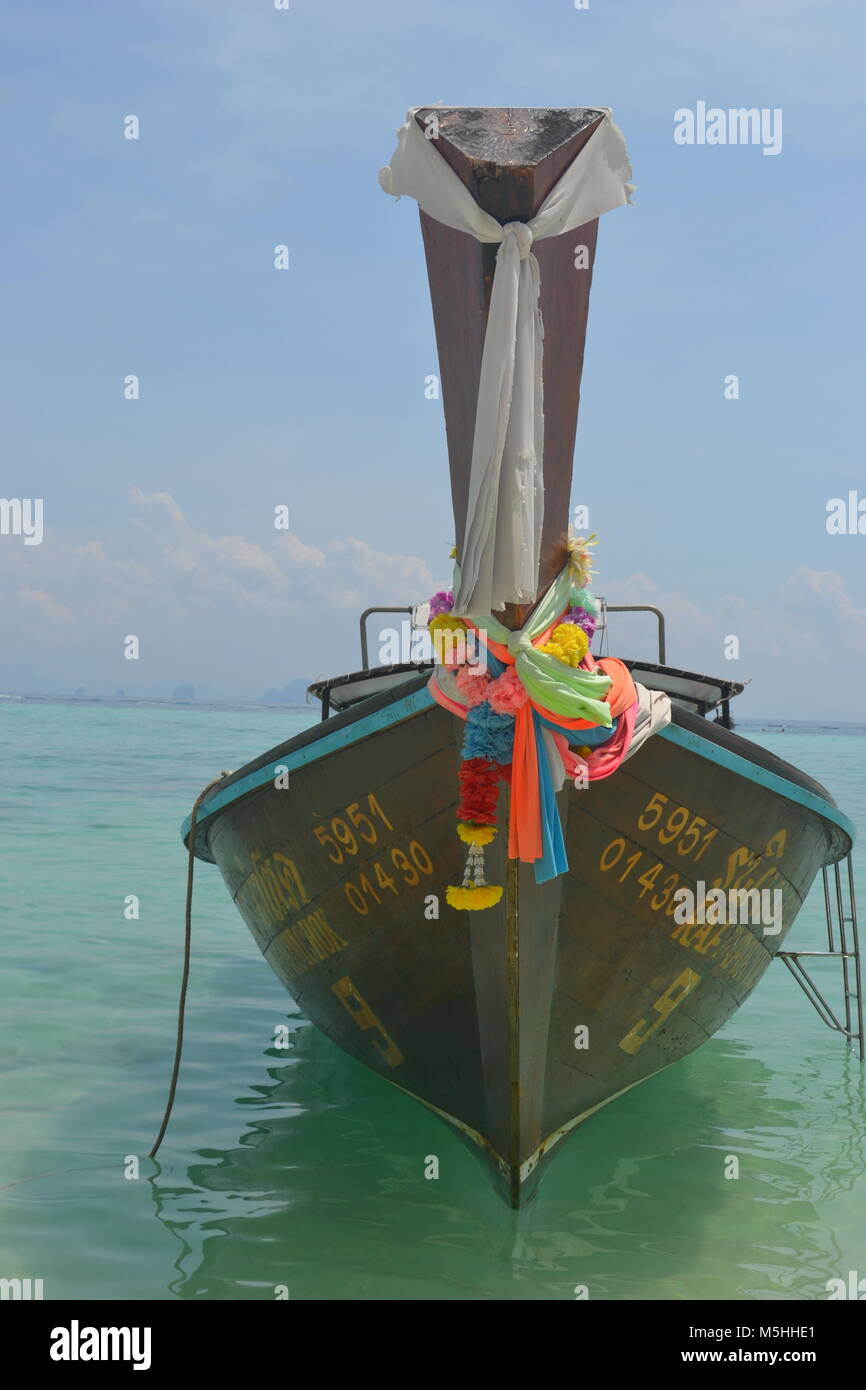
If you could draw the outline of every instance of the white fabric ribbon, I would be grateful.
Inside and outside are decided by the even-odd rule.
[[[481,617],[512,603],[534,602],[536,596],[544,506],[543,461],[544,426],[542,372],[543,328],[539,304],[539,267],[531,248],[534,241],[574,229],[631,200],[631,169],[624,139],[608,108],[598,108],[603,119],[529,222],[501,224],[483,210],[416,123],[414,107],[398,132],[398,145],[390,164],[378,175],[383,190],[396,197],[410,195],[430,217],[483,242],[499,244],[482,358],[463,545],[455,580],[454,614],[463,617]]]

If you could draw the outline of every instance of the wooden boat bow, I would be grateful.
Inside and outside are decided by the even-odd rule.
[[[422,131],[434,118],[438,126],[437,149],[482,209],[502,223],[530,220],[602,121],[603,113],[595,108],[427,108],[419,109],[415,118]],[[563,566],[568,535],[569,503],[589,300],[598,229],[598,218],[577,229],[536,242],[532,248],[541,272],[541,309],[544,326],[543,372],[545,396],[544,463],[545,508],[538,590],[541,594]],[[497,250],[420,212],[439,358],[458,554],[462,548],[481,364]],[[509,628],[521,627],[532,605],[508,605],[502,620]]]

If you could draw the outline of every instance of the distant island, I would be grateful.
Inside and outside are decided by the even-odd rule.
[[[212,682],[197,684],[163,680],[118,688],[116,683],[103,679],[93,679],[84,684],[70,683],[65,689],[35,680],[13,680],[5,686],[0,681],[0,692],[8,692],[8,696],[72,699],[90,702],[104,700],[154,701],[160,703],[196,704],[203,706],[214,703],[304,707],[308,704],[307,690],[314,677],[296,677],[280,687],[272,687],[259,694],[254,687]]]
[[[303,705],[307,703],[307,689],[311,680],[307,678],[296,678],[280,688],[271,688],[260,697],[260,702],[265,704],[280,705]]]

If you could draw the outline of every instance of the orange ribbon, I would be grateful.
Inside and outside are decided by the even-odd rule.
[[[599,727],[588,719],[572,719],[547,711],[529,699],[516,713],[511,783],[511,807],[508,852],[510,858],[531,864],[543,857],[538,756],[533,710],[564,730],[578,730]],[[611,679],[611,685],[604,698],[613,718],[625,715],[636,706],[637,696],[632,676],[623,662],[615,658],[603,658],[596,661],[589,653],[582,664],[589,670],[599,669]],[[605,770],[596,774],[606,776],[618,766],[627,750],[633,720],[624,719],[616,741],[616,757],[605,759]],[[492,640],[481,630],[465,620],[482,642],[505,666],[514,666],[514,658],[507,647]],[[439,703],[466,718],[466,709],[444,696],[433,676],[430,683],[430,691]],[[556,625],[555,623],[533,641],[534,648],[543,645]]]

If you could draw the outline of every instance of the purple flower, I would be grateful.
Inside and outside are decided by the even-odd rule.
[[[453,607],[453,593],[450,591],[438,591],[429,601],[429,617],[431,620],[435,617],[450,612]]]
[[[565,616],[564,621],[572,622],[582,629],[590,640],[593,636],[597,627],[596,618],[594,617],[583,608],[578,606],[571,609]]]

